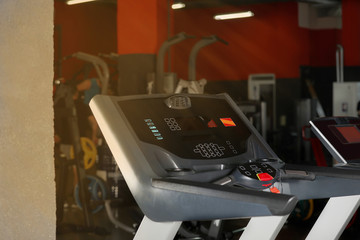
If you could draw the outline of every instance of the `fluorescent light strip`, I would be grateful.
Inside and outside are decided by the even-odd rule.
[[[214,19],[217,20],[226,20],[230,19],[243,18],[250,17],[254,16],[254,13],[250,11],[245,11],[247,12],[240,12],[225,14],[219,14],[214,16]]]
[[[95,0],[68,0],[66,3],[67,5],[71,5],[83,3],[97,1]]]
[[[185,8],[185,4],[181,2],[176,3],[172,4],[171,8],[172,6],[172,9],[178,9]]]

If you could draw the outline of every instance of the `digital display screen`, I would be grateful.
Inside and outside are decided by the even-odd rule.
[[[236,125],[234,121],[230,118],[220,118],[220,120],[223,124],[225,127],[235,127]]]
[[[199,116],[195,116],[193,117],[179,117],[175,118],[176,120],[176,121],[182,130],[186,131],[197,130],[203,130],[208,128],[207,122],[203,117]]]
[[[247,150],[247,142],[252,133],[226,100],[224,99],[197,97],[191,97],[191,107],[184,109],[169,108],[164,102],[163,98],[136,99],[136,100],[119,101],[118,104],[140,141],[148,144],[152,144],[175,155],[185,159],[195,159],[200,160],[217,159],[231,157],[245,153]]]
[[[350,126],[336,126],[336,128],[346,140],[348,144],[349,143],[360,143],[360,132],[358,128],[356,126],[352,125]]]

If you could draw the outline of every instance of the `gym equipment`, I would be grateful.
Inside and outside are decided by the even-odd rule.
[[[155,89],[157,93],[173,93],[175,88],[175,85],[177,81],[175,73],[165,73],[164,70],[164,63],[165,55],[168,50],[171,46],[181,42],[184,40],[191,38],[195,38],[194,37],[186,34],[187,33],[181,32],[169,39],[164,42],[161,46],[158,52],[156,60],[156,68],[155,79],[156,77],[155,85]],[[149,87],[154,83],[149,83],[148,90],[149,93],[152,93],[152,87]]]
[[[74,152],[74,159],[78,178],[79,190],[79,194],[82,204],[83,208],[84,220],[85,227],[90,229],[92,225],[92,218],[90,217],[89,202],[85,188],[86,184],[86,175],[85,170],[81,161],[83,158],[82,154],[83,154],[81,147],[79,131],[77,117],[77,112],[73,100],[73,96],[71,87],[60,82],[61,81],[55,81],[56,86],[57,84],[54,99],[54,106],[63,98],[65,103],[64,111],[67,117],[68,124],[71,131],[71,136]],[[58,204],[64,204],[61,202]]]
[[[80,142],[81,148],[83,152],[83,156],[84,166],[85,170],[87,170],[94,166],[96,162],[97,154],[97,150],[94,143],[88,138],[84,137],[80,137]],[[70,151],[70,155],[71,159],[74,159],[74,149],[71,145]]]
[[[334,239],[340,236],[351,216],[359,205],[360,184],[360,171],[355,169],[345,169],[308,166],[301,166],[286,164],[280,160],[227,94],[212,95],[186,94],[161,95],[144,95],[121,97],[97,96],[91,101],[90,106],[131,192],[145,216],[136,234],[134,239],[173,239],[183,221],[202,220],[215,220],[235,218],[251,218],[240,239],[274,239],[299,200],[325,198],[330,199],[309,235],[307,239]]]
[[[261,134],[264,139],[266,136],[266,128],[267,130],[266,123],[266,102],[264,102],[252,100],[253,101],[242,101],[237,104],[240,109],[254,126]]]
[[[207,82],[206,79],[204,79],[196,80],[196,63],[197,55],[200,49],[213,43],[218,42],[228,45],[228,43],[224,40],[220,38],[215,35],[210,35],[212,36],[208,36],[204,37],[195,44],[191,50],[189,59],[188,68],[188,81],[181,79],[179,81],[177,86],[175,90],[175,93],[180,93],[184,91],[182,90],[186,90],[187,93],[191,93],[200,94],[204,93],[204,88]]]
[[[88,189],[90,197],[89,205],[90,211],[94,214],[98,212],[103,209],[104,205],[104,202],[107,197],[107,192],[105,184],[101,181],[101,179],[95,176],[91,176],[89,175],[87,176],[86,176],[88,180]],[[80,198],[79,189],[79,185],[77,184],[74,189],[74,193],[75,199],[76,204],[82,209],[82,204]]]
[[[95,69],[101,83],[101,93],[103,94],[107,94],[107,91],[109,79],[110,76],[108,66],[104,60],[97,56],[81,52],[76,52],[69,56],[64,58],[64,59],[68,59],[69,58],[74,57],[81,60],[92,63]]]
[[[248,78],[248,99],[251,100],[263,101],[264,105],[263,107],[266,115],[265,122],[265,126],[262,132],[263,139],[267,139],[267,131],[270,130],[271,132],[275,131],[277,127],[276,110],[276,81],[275,74],[250,74]]]
[[[344,82],[344,50],[342,45],[337,44],[336,55],[336,82],[333,82],[333,116],[350,116],[355,117],[359,116],[358,110],[358,104],[360,101],[360,82]]]
[[[333,82],[333,116],[349,116],[356,117],[358,116],[358,112],[357,105],[360,100],[360,83],[358,82]]]
[[[337,162],[334,166],[344,168],[360,168],[360,155],[359,151],[360,145],[360,118],[352,117],[327,117],[310,121],[311,127],[313,131],[326,148]]]
[[[119,228],[127,232],[132,233],[136,233],[136,227],[141,221],[141,217],[134,219],[132,226],[125,224],[119,220],[119,208],[125,204],[128,208],[129,206],[137,208],[135,203],[119,169],[109,148],[104,140],[100,148],[100,154],[98,168],[106,171],[106,182],[109,189],[109,193],[107,198],[105,201],[105,207],[107,215],[109,219],[113,224],[117,228]],[[134,211],[135,215],[138,214]]]
[[[336,68],[337,82],[344,82],[344,50],[342,45],[338,44],[337,43],[336,56]]]

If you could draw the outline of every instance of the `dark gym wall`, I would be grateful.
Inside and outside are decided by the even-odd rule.
[[[116,35],[117,31],[116,20],[117,12],[115,4],[103,3],[89,3],[74,5],[67,5],[62,1],[54,0],[54,6],[55,10],[54,23],[55,27],[54,31],[55,71],[55,77],[63,76],[67,79],[70,78],[83,67],[84,62],[79,60],[73,59],[67,60],[62,63],[60,71],[59,70],[59,58],[70,55],[76,52],[81,51],[87,53],[96,55],[100,53],[117,53],[117,39]]]

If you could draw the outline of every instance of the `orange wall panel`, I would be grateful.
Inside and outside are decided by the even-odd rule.
[[[298,27],[297,12],[297,2],[282,3],[274,3],[250,5],[235,7],[213,8],[181,10],[174,12],[174,28],[175,33],[183,31],[198,37],[212,35],[216,35],[229,42],[228,46],[217,43],[208,46],[200,50],[197,60],[197,79],[204,78],[211,80],[232,80],[247,79],[249,74],[256,73],[275,73],[277,78],[295,78],[299,76],[299,65],[308,65],[310,62],[309,53],[309,31]],[[188,63],[188,59],[191,48],[197,40],[188,41],[184,44],[175,46],[176,49],[174,54],[175,70],[183,78],[187,79]],[[221,21],[214,21],[212,16],[218,13],[241,11],[245,11],[250,10],[254,12],[255,16],[251,18]]]
[[[92,3],[88,3],[76,5],[67,5],[61,1],[54,1],[54,7],[55,11],[54,18],[55,29],[54,40],[55,44],[54,49],[56,62],[58,57],[64,57],[80,51],[91,54],[96,55],[100,53],[107,53],[116,52],[117,45],[116,38],[116,19],[117,11],[113,4]],[[80,60],[70,59],[62,62],[62,66],[61,75],[67,79],[70,79],[76,72],[80,71],[85,62]]]
[[[122,1],[118,0],[117,26],[118,32],[117,31],[118,41],[118,54],[134,54],[139,53],[148,54],[152,54],[157,51],[158,33],[158,25],[157,16],[158,12],[156,0],[136,1]]]

